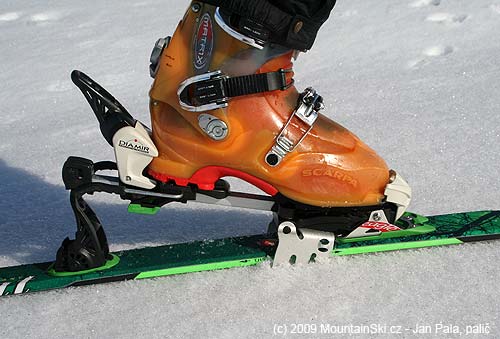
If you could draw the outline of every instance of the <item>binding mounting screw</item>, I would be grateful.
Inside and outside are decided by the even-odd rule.
[[[378,214],[380,213],[374,213],[373,215],[373,219],[376,221],[380,221],[382,219],[380,215]]]

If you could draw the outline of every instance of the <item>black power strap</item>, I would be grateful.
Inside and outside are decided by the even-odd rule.
[[[286,73],[292,70],[279,70],[281,71],[233,77],[229,77],[223,80],[225,92],[227,97],[233,97],[277,90],[285,90],[293,84],[293,80],[288,83],[286,77]]]
[[[232,77],[225,76],[219,71],[204,74],[190,78],[182,83],[178,92],[181,105],[186,109],[192,111],[205,111],[225,107],[229,98],[266,92],[278,90],[285,90],[294,84],[293,79],[287,80],[287,73],[291,73],[292,69],[280,69],[279,71],[256,74]]]

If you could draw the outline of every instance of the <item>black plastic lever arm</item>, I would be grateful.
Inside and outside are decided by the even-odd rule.
[[[128,126],[135,126],[136,121],[122,105],[108,92],[101,86],[84,73],[75,69],[71,74],[71,78],[74,83],[82,92],[95,114],[100,125],[100,129],[104,137],[109,144],[112,145],[112,138],[117,131],[123,127]]]

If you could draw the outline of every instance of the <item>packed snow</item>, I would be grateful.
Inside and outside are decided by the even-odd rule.
[[[77,288],[30,295],[0,298],[0,338],[184,338],[188,337],[225,338],[313,337],[318,338],[454,338],[459,336],[443,332],[455,325],[465,332],[466,326],[481,325],[490,332],[465,336],[469,338],[500,337],[499,244],[486,243],[339,258],[311,266],[271,269],[269,263],[255,267]],[[500,182],[497,175],[500,163],[500,0],[383,0],[379,1],[339,0],[332,16],[319,33],[315,47],[296,61],[296,79],[299,90],[312,85],[327,101],[326,114],[353,131],[380,154],[411,183],[415,196],[410,209],[423,215],[500,208]],[[68,76],[72,69],[83,70],[109,90],[137,118],[148,123],[149,53],[157,38],[172,34],[188,3],[176,0],[62,2],[29,0],[0,2],[0,131],[0,267],[53,259],[62,239],[74,233],[74,220],[60,175],[63,162],[71,154],[97,160],[112,160],[114,154],[100,134],[96,120],[80,92],[72,84]],[[265,231],[269,214],[194,205],[171,205],[152,218],[126,214],[126,205],[107,195],[98,195],[91,200],[105,227],[113,250],[257,233]],[[327,329],[371,324],[400,327],[401,334],[376,333],[356,335],[320,332]],[[317,333],[290,334],[295,329],[317,328]],[[232,187],[241,190],[253,189],[236,179]],[[421,326],[431,325],[432,333],[412,333]]]

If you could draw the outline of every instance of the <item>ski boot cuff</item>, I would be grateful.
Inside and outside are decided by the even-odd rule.
[[[312,46],[316,38],[317,33],[324,22],[328,19],[329,15],[335,4],[335,0],[331,0],[325,1],[325,4],[314,13],[300,13],[296,10],[291,10],[285,11],[266,0],[256,0],[252,1],[244,0],[202,0],[202,2],[219,7],[225,20],[227,20],[231,27],[243,34],[264,42],[274,43],[285,46],[289,48],[301,51],[309,50]],[[291,7],[291,5],[283,4],[282,6]]]

